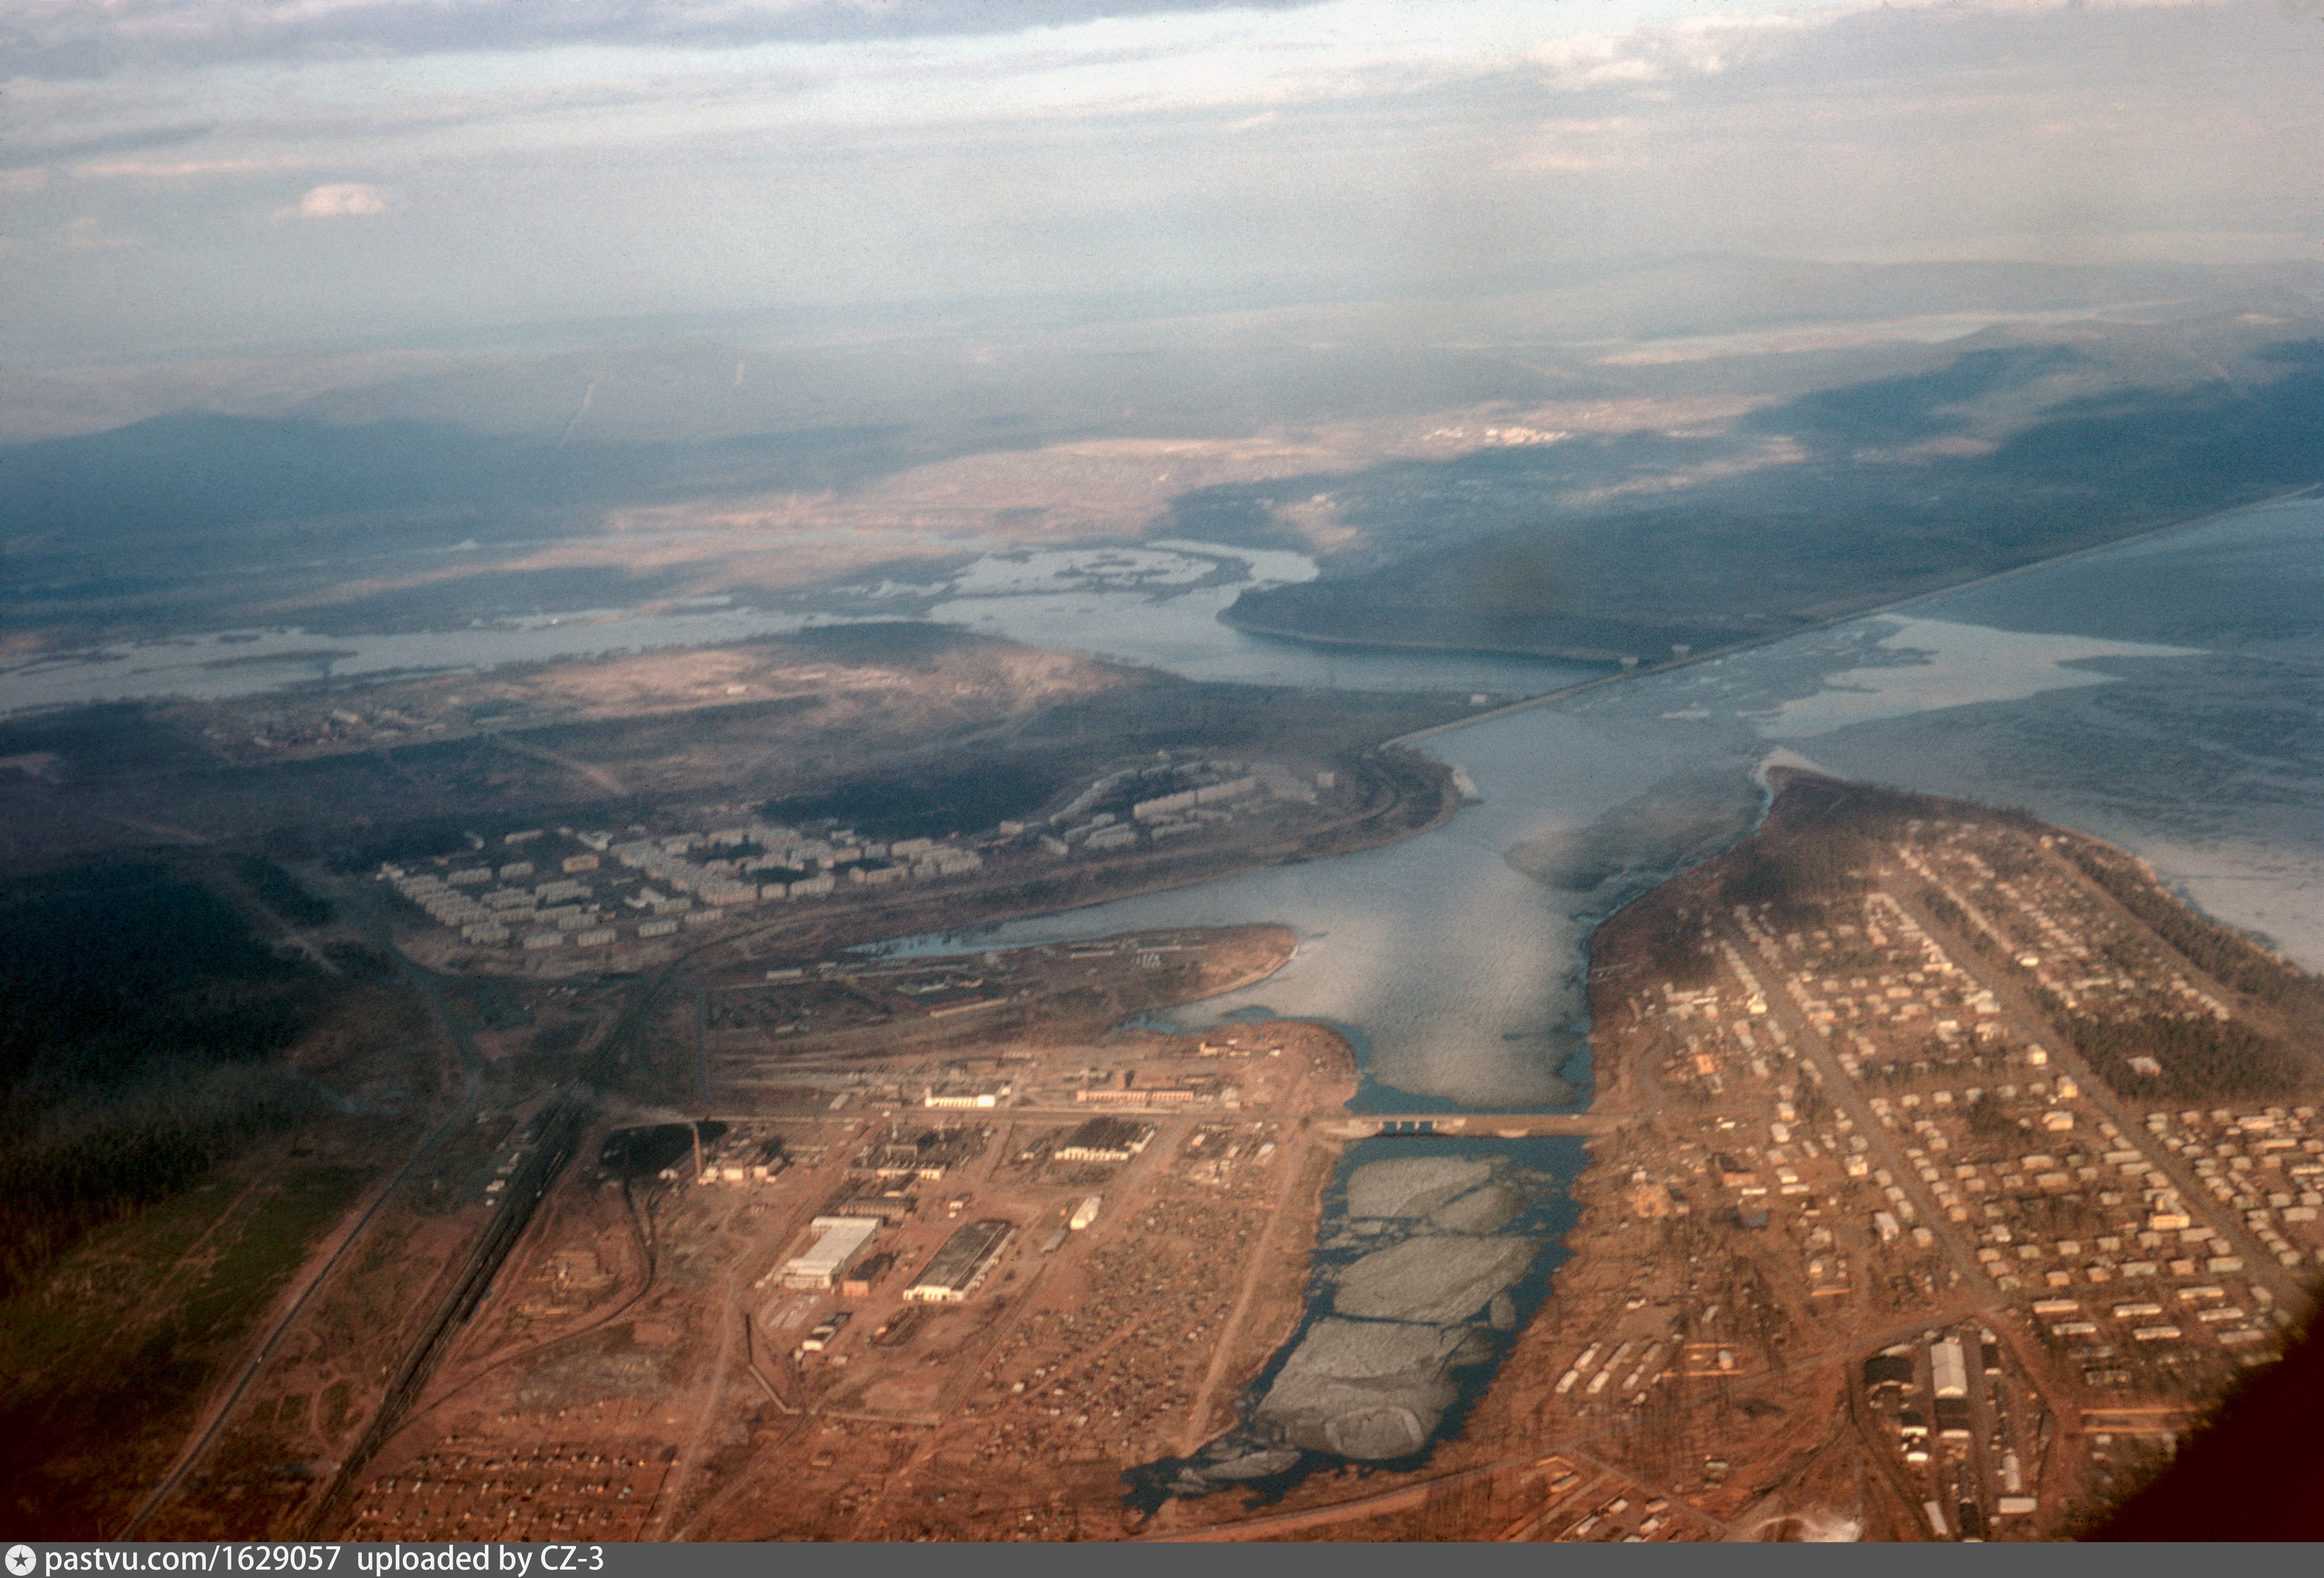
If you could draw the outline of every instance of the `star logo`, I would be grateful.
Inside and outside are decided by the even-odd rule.
[[[21,1543],[12,1546],[7,1551],[5,1560],[7,1571],[14,1578],[25,1578],[33,1572],[37,1564],[36,1553],[28,1546]]]

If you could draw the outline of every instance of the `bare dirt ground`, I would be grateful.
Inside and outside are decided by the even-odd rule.
[[[869,1537],[1120,1535],[1119,1472],[1207,1432],[1296,1321],[1318,1195],[1339,1146],[1311,1121],[1338,1112],[1354,1085],[1345,1044],[1314,1026],[1267,1025],[1203,1041],[1147,1035],[1076,1040],[1062,1024],[1047,1038],[1010,1035],[946,1060],[955,1073],[1005,1072],[1015,1105],[948,1111],[918,1105],[908,1074],[894,1092],[866,1088],[835,1112],[822,1095],[805,1112],[753,1118],[729,1101],[710,1159],[762,1155],[771,1139],[790,1163],[769,1180],[651,1183],[624,1209],[618,1187],[577,1174],[429,1399],[351,1498],[346,1532],[422,1539],[498,1526],[543,1537]],[[807,1218],[828,1211],[879,1212],[891,1222],[872,1246],[881,1262],[864,1291],[784,1288],[774,1272],[812,1236]],[[912,1305],[902,1292],[953,1232],[973,1221],[1004,1221],[1014,1230],[996,1263],[961,1305]],[[655,1487],[599,1473],[576,1479],[520,1462],[530,1444],[552,1436],[613,1464],[668,1464]],[[1149,1131],[1126,1163],[1060,1160],[1057,1143],[1100,1112]],[[881,1185],[873,1169],[881,1147],[933,1133],[937,1167]],[[802,1349],[809,1330],[843,1308],[851,1317],[829,1347]],[[1222,961],[1222,984],[1269,963]],[[1094,1195],[1097,1219],[1077,1231],[1065,1219]],[[1076,1101],[1088,1089],[1148,1097]]]
[[[148,1528],[163,1538],[330,1529],[378,1537],[632,1537],[902,1532],[960,1500],[946,1490],[1007,1461],[1042,1463],[1041,1516],[1051,1533],[1091,1518],[1120,1532],[1112,1480],[1124,1458],[1157,1456],[1214,1422],[1296,1320],[1318,1193],[1340,1143],[1312,1121],[1339,1112],[1354,1084],[1346,1045],[1316,1027],[1270,1024],[1195,1038],[1106,1030],[1139,1009],[1231,989],[1279,966],[1290,936],[1264,928],[1143,937],[1030,957],[1001,974],[1049,1011],[1000,1025],[942,1019],[877,1052],[810,1041],[759,1056],[729,1036],[701,1166],[682,1143],[670,1174],[620,1179],[596,1161],[609,1133],[669,1115],[632,1106],[601,1117],[399,1429],[338,1497],[321,1499],[396,1363],[454,1282],[540,1100],[493,1103],[372,1230],[236,1406],[223,1436]],[[590,1001],[553,986],[527,993],[534,1027],[481,1037],[494,1079],[586,1056],[623,1000]],[[885,1219],[866,1291],[786,1289],[773,1274],[813,1236],[807,1219],[836,1209]],[[961,1305],[910,1305],[901,1294],[954,1231],[980,1220],[1012,1228],[998,1260]],[[1058,1158],[1063,1140],[1102,1115],[1139,1135],[1127,1163]],[[853,1315],[828,1350],[803,1352],[803,1336],[836,1307]],[[1001,1105],[929,1107],[923,1094],[994,1090]],[[528,1045],[565,1024],[597,1025],[555,1054]],[[697,1013],[701,993],[667,992],[674,1029]],[[705,990],[761,990],[756,971],[706,978]],[[1095,1195],[1096,1221],[1074,1231],[1065,1219]],[[810,1500],[768,1490],[803,1481],[828,1490]],[[1157,1325],[1154,1298],[1167,1286],[1169,1325]]]

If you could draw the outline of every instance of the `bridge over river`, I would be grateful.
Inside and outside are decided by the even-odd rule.
[[[1499,1137],[1594,1136],[1614,1132],[1630,1119],[1604,1113],[1490,1112],[1443,1113],[1350,1114],[1314,1118],[1315,1127],[1334,1138],[1355,1140],[1384,1135]],[[977,1116],[1072,1121],[1102,1115],[1148,1118],[1220,1115],[1223,1109],[1181,1104],[1107,1103],[1103,1108],[1057,1105],[954,1110]],[[895,1119],[921,1115],[918,1107],[885,1103],[856,1108],[779,1114],[743,1112],[719,1114],[715,1120],[732,1124],[766,1121],[770,1116],[853,1126],[866,1117]],[[1233,1109],[1233,1115],[1246,1119],[1265,1115],[1259,1109]]]
[[[1361,1114],[1319,1123],[1323,1131],[1339,1138],[1354,1139],[1402,1135],[1445,1135],[1509,1138],[1548,1136],[1594,1136],[1614,1132],[1626,1120],[1610,1114],[1562,1112],[1406,1113],[1403,1114]]]

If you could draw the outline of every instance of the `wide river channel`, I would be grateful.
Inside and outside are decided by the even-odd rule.
[[[1216,618],[1244,588],[1312,578],[1306,558],[1194,542],[982,553],[928,586],[881,585],[776,607],[706,597],[680,609],[578,609],[429,632],[226,630],[0,664],[0,712],[146,696],[250,696],[323,674],[382,676],[735,641],[849,618],[929,618],[1213,681],[1466,694],[1485,715],[1420,743],[1468,774],[1479,797],[1438,828],[1386,847],[962,934],[889,944],[919,953],[1044,944],[1139,930],[1249,923],[1288,925],[1300,943],[1288,964],[1263,983],[1180,1011],[1183,1028],[1275,1014],[1328,1021],[1351,1038],[1364,1077],[1356,1105],[1377,1112],[1532,1110],[1587,1103],[1586,947],[1595,921],[1675,868],[1727,846],[1762,808],[1757,770],[1777,752],[1838,775],[2022,808],[2129,847],[2206,911],[2264,937],[2311,969],[2324,961],[2324,502],[2307,499],[2253,508],[1717,660],[1556,695],[1590,674],[1517,658],[1307,648],[1237,632]],[[1307,1318],[1245,1399],[1245,1424],[1189,1461],[1156,1463],[1131,1477],[1137,1502],[1238,1485],[1267,1494],[1335,1462],[1415,1463],[1459,1423],[1546,1291],[1573,1213],[1567,1186],[1584,1158],[1579,1140],[1371,1140],[1351,1147],[1328,1193]]]
[[[2311,969],[2324,959],[2324,502],[2306,499],[2251,509],[1720,659],[1600,686],[1434,735],[1421,748],[1467,771],[1480,797],[1439,828],[1386,847],[949,937],[908,938],[890,946],[925,952],[1049,943],[1139,930],[1262,921],[1293,927],[1300,946],[1287,966],[1259,985],[1181,1010],[1185,1028],[1270,1013],[1328,1021],[1351,1035],[1365,1076],[1358,1107],[1377,1111],[1528,1109],[1587,1103],[1586,945],[1596,919],[1671,869],[1730,843],[1760,804],[1754,771],[1775,752],[1841,776],[2018,807],[2126,845],[2205,910],[2263,936]],[[1544,1297],[1571,1212],[1563,1185],[1582,1159],[1577,1141],[1373,1140],[1352,1147],[1329,1195],[1308,1321],[1246,1399],[1248,1426],[1191,1462],[1159,1463],[1134,1477],[1139,1500],[1235,1484],[1267,1492],[1340,1455],[1409,1463],[1427,1450],[1398,1440],[1416,1418],[1430,1442],[1456,1427],[1510,1338]],[[1473,1269],[1478,1309],[1397,1308],[1364,1265],[1438,1283]],[[1399,1401],[1343,1413],[1335,1454],[1314,1421],[1348,1375]],[[1223,678],[1217,663],[1187,665],[1156,651],[1155,665]],[[1116,626],[1108,650],[1139,658]],[[1498,1257],[1493,1240],[1528,1243]]]

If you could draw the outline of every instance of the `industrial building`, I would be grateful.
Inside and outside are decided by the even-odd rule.
[[[908,1302],[954,1304],[964,1302],[991,1269],[1014,1230],[1013,1224],[1001,1220],[982,1220],[964,1225],[952,1235],[903,1296]]]
[[[1078,1103],[1117,1105],[1148,1105],[1189,1103],[1195,1100],[1197,1093],[1191,1088],[1180,1086],[1149,1085],[1117,1089],[1088,1088],[1075,1091],[1075,1099]]]
[[[883,1188],[874,1182],[844,1186],[825,1205],[826,1213],[874,1218],[891,1227],[910,1220],[918,1212],[918,1199],[906,1186],[892,1186]]]
[[[892,1124],[855,1154],[850,1171],[888,1182],[908,1178],[925,1182],[939,1182],[947,1172],[975,1158],[983,1149],[983,1136],[976,1129],[951,1124],[927,1130],[903,1124]]]
[[[782,1269],[782,1286],[792,1288],[827,1290],[835,1284],[845,1269],[884,1224],[878,1217],[816,1216],[810,1224],[820,1235],[807,1251],[787,1261]]]
[[[1126,1162],[1143,1150],[1155,1132],[1153,1126],[1121,1118],[1107,1117],[1088,1120],[1069,1133],[1055,1153],[1056,1159],[1070,1162]]]
[[[843,1296],[852,1297],[867,1297],[874,1287],[893,1267],[895,1259],[893,1253],[883,1252],[865,1258],[843,1275],[840,1285]]]
[[[1934,1396],[1941,1399],[1958,1399],[1967,1397],[1968,1380],[1965,1355],[1962,1345],[1958,1339],[1949,1337],[1933,1344],[1930,1349]]]
[[[923,1088],[922,1106],[934,1109],[990,1109],[1001,1105],[1014,1094],[1013,1083],[1002,1081],[988,1083],[977,1088],[964,1089],[954,1087],[940,1091],[931,1087]]]

